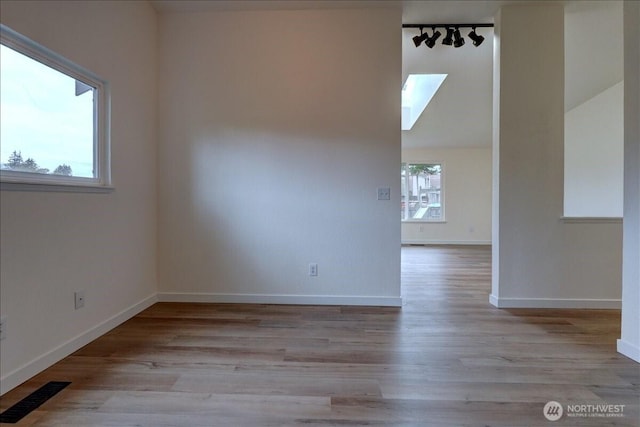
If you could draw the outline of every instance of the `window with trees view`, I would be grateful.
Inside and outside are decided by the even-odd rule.
[[[1,117],[0,174],[3,184],[34,184],[76,186],[108,186],[110,182],[108,144],[109,101],[106,82],[88,71],[6,27],[1,25],[0,64],[0,97]]]
[[[442,163],[403,163],[401,174],[401,188],[402,192],[401,201],[401,219],[405,221],[444,221],[444,211],[442,181]]]

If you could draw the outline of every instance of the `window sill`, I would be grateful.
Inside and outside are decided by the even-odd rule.
[[[622,223],[623,219],[622,217],[566,217],[564,216],[560,218],[561,222],[568,223],[596,223],[600,224],[613,223]]]
[[[445,220],[430,220],[432,221],[426,220],[401,220],[402,225],[403,224],[443,224],[448,222]]]
[[[37,192],[54,192],[77,193],[111,193],[116,189],[112,186],[108,186],[96,184],[72,183],[36,183],[14,182],[0,182],[0,191],[14,191]]]

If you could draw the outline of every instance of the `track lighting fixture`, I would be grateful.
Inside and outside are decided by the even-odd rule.
[[[412,38],[414,43],[417,48],[422,42],[423,41],[428,38],[428,34],[427,33],[423,33],[423,29],[424,28],[420,27],[420,34],[421,35],[415,36]]]
[[[445,37],[442,42],[443,45],[449,45],[449,46],[453,44],[453,37],[454,29],[452,28],[447,27],[446,29],[447,33]]]
[[[454,43],[454,47],[457,48],[462,46],[465,44],[465,40],[462,37],[458,28],[456,28],[454,32],[454,36],[455,40]]]
[[[452,45],[457,48],[465,45],[465,40],[461,35],[460,28],[472,28],[472,30],[468,35],[476,47],[481,45],[486,38],[476,33],[476,28],[487,27],[494,27],[494,24],[485,24],[481,23],[477,24],[402,24],[403,28],[420,28],[420,35],[414,36],[412,39],[417,48],[423,41],[428,48],[433,48],[442,33],[435,28],[442,28],[446,29],[446,34],[442,41],[442,45]],[[423,29],[429,27],[433,30],[431,36]]]
[[[483,42],[485,38],[481,35],[478,35],[475,31],[476,27],[472,27],[472,31],[468,34],[469,38],[473,41],[473,45],[477,47],[478,46]]]
[[[437,40],[441,35],[441,32],[435,29],[437,28],[433,27],[433,32],[432,36],[427,38],[425,44],[428,48],[433,48]]]

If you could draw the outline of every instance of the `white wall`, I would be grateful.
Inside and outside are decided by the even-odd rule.
[[[503,7],[496,18],[496,38],[494,94],[494,174],[493,278],[491,302],[500,307],[592,307],[596,308],[619,307],[621,295],[621,248],[622,228],[620,223],[565,223],[561,219],[563,213],[564,93],[563,7],[560,2],[510,5]],[[534,44],[530,36],[537,33]]]
[[[613,0],[581,0],[565,2],[564,37],[565,50],[564,54],[565,62],[565,112],[570,110],[585,102],[621,81],[623,77],[623,28],[622,24],[623,10],[623,1]]]
[[[624,85],[622,81],[565,113],[564,166],[564,215],[568,217],[622,217],[623,211],[623,96]]]
[[[624,6],[625,62],[625,89],[624,106],[625,110],[624,151],[624,188],[623,273],[623,284],[622,325],[621,338],[618,342],[618,351],[640,362],[640,122],[638,118],[640,114],[640,3],[627,1]]]
[[[423,163],[442,162],[444,166],[443,172],[445,215],[445,222],[436,223],[418,222],[402,222],[402,242],[418,244],[491,244],[491,216],[492,152],[491,147],[469,147],[452,149],[442,148],[402,149],[402,162]]]
[[[6,339],[0,341],[0,357],[1,393],[5,392],[91,340],[152,302],[156,289],[156,186],[155,182],[156,22],[154,10],[145,2],[26,2],[1,1],[1,22],[98,74],[110,82],[112,90],[112,172],[115,191],[109,194],[81,194],[1,191],[1,246],[0,315],[7,317]],[[86,294],[86,306],[75,312],[73,293],[83,289]]]
[[[401,50],[401,10],[397,9],[170,13],[160,15],[160,48],[159,255],[160,298],[164,300],[382,304],[400,303],[400,226],[398,216],[399,197]],[[376,201],[376,187],[391,187],[391,201]],[[319,277],[308,277],[308,263],[319,263]]]

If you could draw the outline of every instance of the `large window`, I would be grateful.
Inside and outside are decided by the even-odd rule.
[[[106,187],[110,186],[108,129],[109,125],[109,96],[106,82],[88,71],[6,27],[1,25],[0,64],[0,97],[1,117],[0,172],[3,188],[24,188],[29,186]]]
[[[401,180],[402,195],[401,200],[401,217],[403,221],[444,221],[444,206],[442,182],[442,163],[402,163]]]

